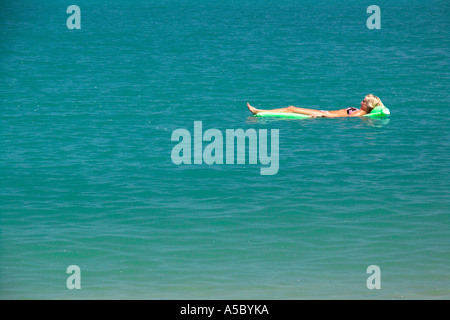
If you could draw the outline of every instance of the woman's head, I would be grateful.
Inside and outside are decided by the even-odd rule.
[[[380,99],[376,96],[372,94],[367,94],[361,103],[361,109],[362,109],[368,113],[369,113],[373,110],[372,109],[378,106],[384,106]]]

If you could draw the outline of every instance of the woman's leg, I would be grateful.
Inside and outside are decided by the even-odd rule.
[[[321,111],[313,109],[299,108],[292,106],[291,106],[284,108],[277,109],[265,110],[257,109],[253,107],[248,103],[247,104],[247,105],[250,111],[254,114],[262,112],[267,112],[288,113],[297,113],[315,116],[322,116],[325,112]]]

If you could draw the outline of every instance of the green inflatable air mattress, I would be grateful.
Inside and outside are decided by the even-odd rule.
[[[299,119],[310,118],[312,116],[298,113],[287,113],[265,112],[261,112],[256,114],[255,115],[255,116],[260,117],[269,117],[290,118],[295,118]],[[377,118],[381,118],[386,117],[390,115],[390,113],[389,109],[383,106],[378,106],[380,107],[375,107],[369,114],[363,115],[364,117]]]

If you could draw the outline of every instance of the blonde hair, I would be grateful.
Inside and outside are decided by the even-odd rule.
[[[368,113],[369,113],[373,110],[372,109],[378,106],[384,106],[384,104],[382,103],[380,98],[372,94],[367,94],[364,99],[366,100],[366,105],[368,109]]]

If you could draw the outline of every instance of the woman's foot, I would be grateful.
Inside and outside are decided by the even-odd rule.
[[[252,112],[254,114],[256,114],[261,111],[253,107],[248,103],[247,102],[247,106],[251,113]]]

